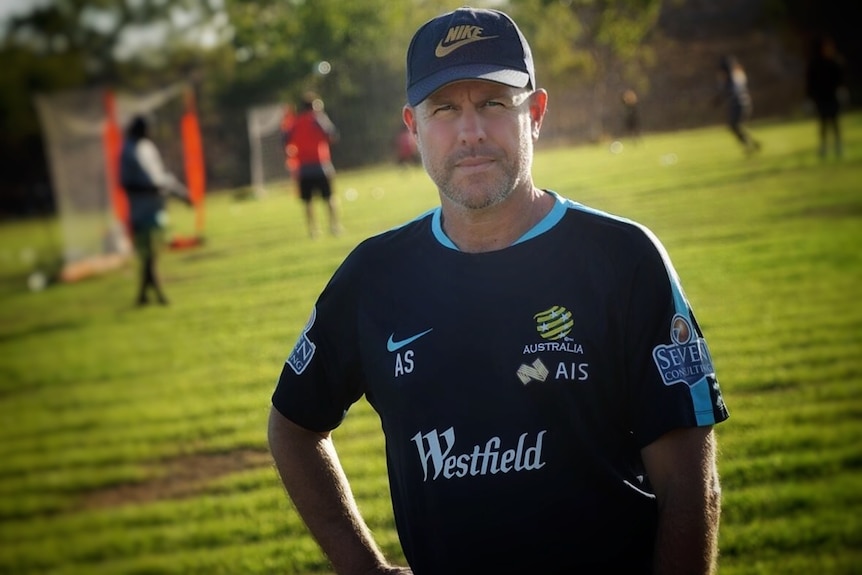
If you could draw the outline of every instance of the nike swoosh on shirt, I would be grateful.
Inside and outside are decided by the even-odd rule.
[[[447,55],[465,45],[478,41],[490,39],[498,37],[499,36],[489,36],[485,37],[480,37],[466,38],[455,42],[447,46],[443,46],[443,41],[441,40],[436,47],[435,52],[435,57],[441,58]]]
[[[390,336],[387,342],[387,350],[390,352],[394,352],[406,346],[422,337],[427,334],[433,330],[433,327],[427,330],[405,339],[397,341],[394,341],[394,333]]]

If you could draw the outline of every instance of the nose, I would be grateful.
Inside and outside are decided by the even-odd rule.
[[[465,145],[471,145],[484,142],[486,137],[484,121],[478,110],[471,106],[465,106],[462,110],[459,120],[459,135],[461,143]]]

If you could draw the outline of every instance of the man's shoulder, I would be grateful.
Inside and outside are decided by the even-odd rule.
[[[580,241],[603,246],[607,249],[615,247],[625,252],[629,252],[633,255],[644,250],[653,251],[656,246],[660,245],[659,239],[648,227],[632,219],[605,211],[589,207],[579,203],[568,200],[564,200],[567,209],[563,221],[564,227],[568,233],[576,237]]]
[[[361,241],[344,259],[335,274],[336,281],[354,289],[384,281],[394,273],[399,273],[411,262],[415,262],[421,253],[429,253],[426,243],[432,240],[429,221],[425,218],[419,217],[404,224],[369,237]]]
[[[624,216],[585,205],[565,198],[560,198],[566,209],[566,218],[571,223],[580,226],[592,226],[613,233],[642,233],[646,228],[636,221]]]
[[[430,210],[408,221],[369,237],[362,241],[357,249],[362,248],[367,251],[384,251],[408,249],[415,246],[415,242],[430,239],[430,235],[423,233],[429,230],[431,220],[434,210]]]
[[[430,225],[433,210],[424,213],[409,221],[366,238],[359,243],[348,256],[347,259],[365,261],[409,254],[424,242],[431,240]]]

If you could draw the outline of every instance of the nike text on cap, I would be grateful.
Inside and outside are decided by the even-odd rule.
[[[411,106],[417,105],[435,91],[445,85],[458,80],[476,79],[492,81],[518,88],[535,87],[535,74],[530,47],[515,23],[508,15],[496,10],[463,7],[433,19],[422,26],[413,37],[407,53],[407,98]]]

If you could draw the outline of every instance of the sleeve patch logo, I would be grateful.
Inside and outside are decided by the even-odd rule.
[[[714,375],[713,363],[705,340],[697,335],[688,319],[678,313],[672,318],[670,334],[671,341],[669,345],[661,344],[656,346],[652,353],[654,361],[665,385],[669,386],[679,383],[684,383],[691,387],[708,375]]]
[[[301,375],[311,361],[313,357],[316,347],[314,343],[310,340],[307,334],[313,325],[316,318],[316,306],[312,310],[311,315],[291,353],[286,362],[297,375]]]

